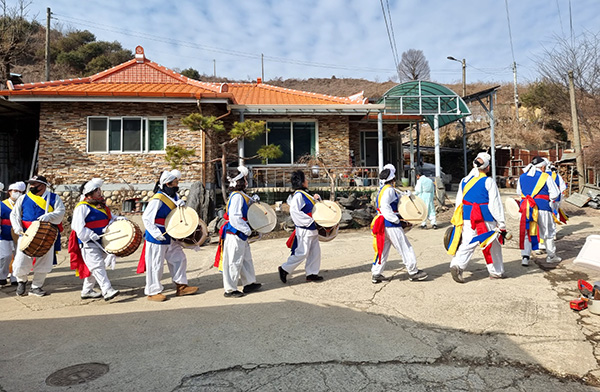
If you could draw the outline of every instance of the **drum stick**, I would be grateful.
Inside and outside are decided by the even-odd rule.
[[[421,213],[419,209],[414,201],[411,197],[412,196],[408,196],[409,200],[411,200],[412,203],[416,209],[419,214]]]
[[[99,235],[99,238],[101,238],[107,235],[119,233],[121,232],[121,230],[117,230],[115,231],[114,231],[102,234],[103,235]]]

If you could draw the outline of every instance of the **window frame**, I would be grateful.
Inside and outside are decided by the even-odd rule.
[[[87,116],[86,121],[86,153],[91,154],[165,154],[167,143],[167,116],[146,116],[124,115],[122,116]],[[123,151],[124,142],[123,123],[125,119],[133,120],[134,119],[139,119],[141,128],[140,133],[140,151]],[[90,151],[90,122],[97,119],[106,119],[106,150],[102,151]],[[163,145],[162,150],[149,150],[149,121],[162,121],[163,125]],[[120,121],[120,150],[110,150],[110,121]]]
[[[291,123],[290,132],[290,151],[291,163],[270,163],[268,158],[266,164],[259,163],[253,164],[247,164],[253,167],[276,166],[290,167],[298,164],[293,162],[294,154],[294,123],[314,123],[315,127],[315,154],[319,154],[319,124],[318,120],[313,118],[299,119],[281,119],[274,118],[270,119],[265,119],[260,121],[265,121],[265,127],[268,128],[268,123]],[[269,145],[268,138],[268,131],[265,134],[266,145]],[[246,149],[245,140],[243,141],[244,155],[245,155]],[[242,158],[246,159],[245,156]]]

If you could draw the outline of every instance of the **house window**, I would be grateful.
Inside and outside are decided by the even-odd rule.
[[[88,152],[131,152],[135,153],[148,152],[161,152],[165,150],[166,130],[166,120],[162,118],[130,117],[88,117]]]
[[[284,121],[286,122],[267,121],[267,127],[270,131],[260,136],[253,140],[244,140],[244,156],[249,157],[256,155],[257,151],[261,146],[270,144],[279,145],[283,154],[280,158],[267,160],[267,164],[294,164],[301,156],[309,154],[315,155],[317,147],[317,135],[316,122]],[[264,163],[258,158],[245,160],[249,164],[260,164]]]

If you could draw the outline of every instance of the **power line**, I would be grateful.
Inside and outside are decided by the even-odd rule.
[[[399,61],[397,54],[397,52],[395,51],[391,33],[390,30],[390,26],[388,25],[388,21],[386,16],[384,4],[383,5],[383,0],[380,0],[383,16],[390,45],[395,67],[399,75],[398,67]]]

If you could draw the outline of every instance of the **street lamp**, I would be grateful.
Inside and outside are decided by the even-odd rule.
[[[461,61],[451,56],[448,56],[447,59],[454,61],[460,62],[462,65],[462,87],[463,85],[462,97],[466,97],[466,60],[464,59]]]

